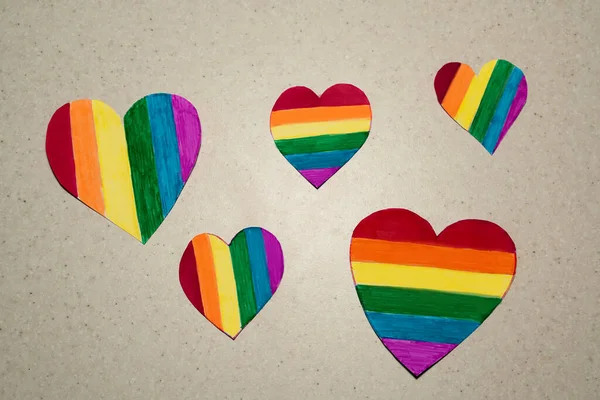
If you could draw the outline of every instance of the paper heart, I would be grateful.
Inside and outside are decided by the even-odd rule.
[[[434,82],[435,89],[438,101],[449,115],[483,145],[490,154],[494,153],[526,103],[528,89],[526,79],[522,71],[510,62],[503,60],[494,60],[485,64],[477,77],[470,66],[457,62],[452,62],[445,65],[437,72]]]
[[[284,272],[284,263],[282,250],[279,242],[274,235],[265,229],[251,226],[239,232],[228,245],[217,236],[206,233],[194,237],[185,250],[180,262],[179,278],[184,293],[195,308],[219,329],[234,340],[242,330],[261,310],[271,298],[278,288]]]
[[[117,113],[103,102],[96,100],[78,100],[64,105],[55,112],[48,125],[46,141],[46,151],[50,166],[59,183],[72,195],[145,244],[169,213],[188,179],[197,159],[201,141],[201,128],[198,114],[194,106],[183,97],[164,93],[150,94],[138,101],[126,112],[123,125]]]
[[[510,237],[502,228],[488,221],[476,220],[463,220],[450,225],[438,235],[427,221],[411,211],[403,209],[386,209],[374,213],[362,220],[353,231],[350,249],[351,268],[359,300],[373,329],[384,345],[405,368],[417,378],[449,353],[472,333],[492,312],[499,304],[511,285],[516,269],[516,249]]]
[[[300,86],[292,87],[283,92],[273,106],[270,118],[270,129],[277,148],[291,165],[316,188],[320,187],[351,159],[362,146],[368,137],[371,126],[371,108],[367,96],[358,88],[349,84],[337,84],[327,89],[320,97],[309,88]]]

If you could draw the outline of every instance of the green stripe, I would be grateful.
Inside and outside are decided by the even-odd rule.
[[[243,230],[235,236],[230,245],[230,250],[236,285],[241,323],[242,328],[250,322],[257,312],[255,297],[252,278],[251,266],[248,251],[246,235]]]
[[[360,148],[367,139],[369,132],[358,132],[338,135],[325,135],[309,137],[305,138],[276,140],[275,143],[280,152],[285,155],[311,153],[338,150],[347,150]]]
[[[493,71],[469,131],[479,142],[483,141],[489,125],[504,90],[506,84],[511,73],[514,68],[514,65],[504,60],[498,60]]]
[[[357,285],[356,290],[365,311],[369,311],[385,313],[441,317],[473,320],[481,324],[500,302],[502,298],[496,298],[480,296],[459,294],[429,290]]]
[[[146,100],[145,98],[135,103],[126,113],[124,119],[124,126],[128,150],[138,220],[143,244],[147,241],[158,228],[163,220],[162,207],[152,141],[152,136]]]

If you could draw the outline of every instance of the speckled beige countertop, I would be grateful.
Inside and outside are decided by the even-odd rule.
[[[600,388],[600,161],[600,3],[593,1],[299,1],[64,1],[0,0],[0,266],[0,399],[596,399]],[[438,231],[456,220],[467,218],[491,219],[510,233],[518,248],[518,274],[504,302],[472,336],[417,381],[382,346],[365,319],[353,286],[348,261],[348,242],[354,226],[368,214],[386,207],[407,207],[428,219]],[[68,195],[56,182],[43,151],[47,124],[54,111],[65,102],[85,97],[103,100],[122,115],[139,97],[161,91],[183,95],[199,109],[204,139],[196,167],[169,217],[145,246]],[[262,225],[278,236],[285,254],[286,270],[278,293],[235,342],[220,333],[189,304],[178,283],[178,261],[187,243],[196,234],[209,231],[228,240],[244,226]],[[319,190],[314,190],[277,152],[269,131],[269,112],[278,94],[291,85],[306,85],[318,92],[339,81],[357,85],[369,96],[374,114],[371,136],[353,160]],[[505,58],[523,69],[529,82],[529,102],[493,158],[442,111],[433,92],[434,73],[447,61],[463,61],[477,69],[493,58]]]

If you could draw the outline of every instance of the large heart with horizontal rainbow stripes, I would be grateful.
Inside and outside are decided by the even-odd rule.
[[[360,222],[353,232],[350,249],[351,268],[359,300],[374,331],[394,357],[417,378],[449,353],[479,327],[500,303],[510,287],[516,270],[516,248],[510,236],[496,224],[481,220],[463,220],[450,225],[438,235],[427,221],[411,211],[403,209],[385,209],[371,214]]]
[[[179,278],[184,293],[195,308],[220,330],[234,340],[244,328],[262,309],[279,287],[284,271],[283,253],[279,242],[273,234],[263,228],[250,227],[238,232],[229,245],[217,236],[206,233],[198,235],[192,239],[185,250],[180,262]]]
[[[365,142],[371,129],[371,108],[367,96],[358,88],[349,84],[336,84],[327,89],[320,97],[307,87],[299,86],[292,87],[283,92],[273,106],[270,118],[271,132],[277,148],[292,166],[317,189],[321,186],[349,161]]]
[[[494,153],[525,105],[528,91],[527,82],[522,70],[506,60],[492,60],[484,65],[477,77],[470,66],[457,62],[446,63],[437,73],[434,82],[434,86],[438,101],[449,115],[483,145],[490,154]]]
[[[56,111],[49,122],[46,140],[46,151],[50,166],[59,183],[73,196],[145,244],[169,213],[188,179],[195,164],[200,149],[201,137],[200,121],[195,107],[183,97],[164,93],[155,93],[138,100],[125,114],[123,125],[118,114],[102,101],[82,99],[65,104]]]

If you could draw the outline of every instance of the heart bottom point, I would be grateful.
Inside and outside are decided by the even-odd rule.
[[[301,175],[311,183],[317,190],[321,186],[337,172],[341,167],[337,167],[333,168],[314,169],[304,170],[300,170]]]
[[[234,333],[234,332],[227,333],[229,332],[222,332],[225,333],[231,340],[235,340],[239,335],[242,331],[243,330],[240,330]]]
[[[400,362],[416,377],[418,377],[452,351],[458,345],[454,344],[444,343],[424,342],[408,340],[384,339],[382,339],[385,346],[394,356]]]

